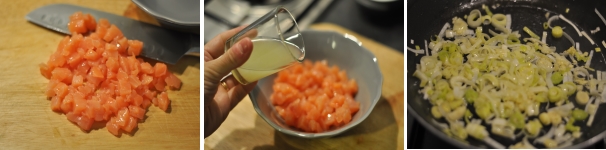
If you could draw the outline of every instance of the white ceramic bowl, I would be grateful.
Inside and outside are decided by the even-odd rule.
[[[374,107],[380,98],[383,79],[382,74],[378,66],[376,57],[351,35],[345,35],[334,32],[308,30],[302,32],[302,37],[305,43],[305,48],[306,54],[305,59],[314,61],[323,60],[327,60],[328,66],[336,65],[341,69],[346,71],[349,79],[354,78],[358,85],[358,92],[355,97],[355,100],[360,103],[360,109],[352,118],[351,122],[343,126],[336,129],[320,133],[311,133],[302,131],[287,125],[279,119],[279,115],[274,112],[270,97],[273,92],[272,85],[276,74],[259,80],[257,86],[253,89],[249,95],[256,111],[268,124],[280,132],[297,137],[310,138],[330,137],[341,133],[357,125],[368,117]]]

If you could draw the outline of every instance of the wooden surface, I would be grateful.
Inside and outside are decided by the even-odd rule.
[[[119,15],[127,14],[132,18],[148,19],[148,23],[154,21],[147,16],[141,15],[129,6],[131,0],[26,0],[22,1],[2,0],[0,4],[3,8],[0,12],[0,54],[0,122],[0,149],[200,149],[200,62],[198,57],[186,57],[176,65],[168,67],[173,72],[184,82],[180,91],[169,91],[169,97],[172,101],[170,113],[166,113],[154,106],[150,107],[146,121],[140,124],[133,136],[124,134],[119,138],[112,135],[104,128],[85,133],[66,119],[65,115],[53,112],[50,108],[50,102],[45,96],[43,92],[49,81],[40,74],[38,64],[47,61],[51,53],[55,51],[60,40],[65,36],[35,25],[26,21],[25,17],[27,13],[39,7],[54,3],[69,3],[87,7]]]
[[[238,104],[218,130],[212,135],[205,139],[204,146],[205,149],[231,150],[250,149],[258,150],[273,149],[350,149],[403,150],[404,146],[404,108],[404,92],[403,88],[404,72],[404,58],[403,54],[353,32],[338,26],[331,24],[315,24],[310,27],[316,30],[330,30],[345,34],[349,34],[354,36],[363,43],[361,44],[376,55],[381,70],[384,77],[381,100],[377,104],[368,118],[357,126],[335,137],[322,139],[305,139],[289,136],[281,133],[275,130],[262,119],[258,116],[248,96]]]

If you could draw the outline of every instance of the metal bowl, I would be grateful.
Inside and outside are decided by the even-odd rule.
[[[200,0],[133,0],[131,1],[144,11],[156,18],[162,27],[170,28],[170,29],[199,34],[200,30]]]
[[[343,35],[335,32],[306,30],[302,32],[302,37],[295,38],[303,38],[305,43],[306,59],[314,61],[326,60],[329,66],[335,65],[347,72],[348,78],[357,80],[358,86],[358,92],[355,97],[355,100],[360,103],[360,109],[352,118],[351,122],[343,126],[336,129],[320,133],[311,133],[302,131],[287,125],[279,119],[279,115],[274,110],[270,98],[273,91],[272,86],[276,75],[269,76],[258,81],[257,86],[253,89],[249,95],[256,111],[267,123],[278,131],[293,136],[305,138],[313,138],[330,137],[341,133],[357,125],[369,116],[369,115],[381,96],[381,90],[383,77],[377,63],[377,59],[372,53],[362,46],[362,43],[352,36],[347,34]]]
[[[451,23],[454,16],[462,17],[474,9],[481,9],[482,4],[489,6],[494,6],[499,5],[498,9],[491,8],[492,13],[500,13],[511,14],[512,18],[512,29],[520,32],[524,37],[528,37],[526,33],[522,33],[522,29],[525,25],[533,31],[540,33],[544,30],[541,24],[546,20],[545,13],[549,11],[551,15],[558,14],[563,14],[571,21],[577,24],[580,30],[588,31],[604,25],[594,11],[596,7],[604,14],[605,1],[578,1],[556,0],[454,0],[447,1],[436,0],[411,0],[408,3],[409,13],[413,12],[418,14],[408,16],[408,30],[407,32],[409,39],[414,39],[414,45],[406,41],[408,47],[414,47],[415,44],[421,45],[424,39],[428,41],[431,36],[439,33],[442,27],[447,21]],[[432,120],[435,120],[431,114],[430,109],[432,105],[427,101],[423,99],[423,95],[419,94],[419,86],[420,80],[412,75],[417,66],[414,66],[420,62],[421,55],[417,56],[409,52],[407,58],[408,63],[407,68],[407,107],[408,113],[415,118],[417,122],[431,133],[452,145],[457,147],[466,149],[483,148],[491,148],[491,146],[482,141],[468,137],[465,142],[457,140],[446,135]],[[592,126],[588,128],[585,124],[581,124],[581,132],[583,133],[581,137],[573,141],[573,145],[564,148],[570,148],[575,149],[588,147],[599,141],[603,140],[606,135],[606,118],[601,116],[596,116]],[[558,54],[572,45],[564,39],[554,39],[550,34],[546,40],[548,44],[557,48]],[[587,39],[575,35],[571,37],[580,43],[582,50],[587,51],[594,48],[597,44],[592,46]],[[521,141],[519,137],[515,141],[492,134],[489,136],[506,147]],[[606,65],[594,65],[597,64],[603,64],[600,53],[596,53],[592,62],[592,67],[597,70],[606,70]],[[590,36],[596,41],[600,41],[606,38],[606,34],[599,34],[599,32]],[[565,32],[572,35],[576,34],[574,29],[567,29]],[[596,114],[602,114],[606,113],[606,109],[600,108]],[[545,103],[541,107],[541,112],[545,112]],[[543,131],[548,131],[550,126],[544,126]],[[567,8],[571,9],[569,13],[564,13]],[[490,133],[490,125],[486,128]],[[563,26],[568,24],[560,22]],[[531,143],[534,140],[529,139]]]

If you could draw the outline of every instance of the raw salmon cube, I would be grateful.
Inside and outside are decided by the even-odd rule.
[[[136,56],[140,55],[141,52],[143,47],[143,43],[137,40],[129,40],[128,43],[129,47],[128,48],[128,54],[130,54]]]
[[[118,38],[118,39],[122,37],[123,37],[123,35],[121,31],[114,25],[111,25],[108,29],[106,33],[103,38],[106,42],[111,42],[113,39]]]
[[[161,110],[166,111],[167,111],[168,108],[170,104],[170,100],[168,98],[168,94],[166,92],[162,92],[158,97],[157,102],[158,100],[158,106]]]
[[[128,121],[129,121],[127,125],[125,125],[122,129],[127,132],[131,132],[133,129],[137,127],[138,123],[137,119],[131,116],[130,115]]]
[[[170,88],[171,86],[171,89],[176,89],[180,88],[181,84],[180,78],[179,80],[175,75],[171,74],[173,73],[168,73],[167,78],[166,76],[165,81]]]

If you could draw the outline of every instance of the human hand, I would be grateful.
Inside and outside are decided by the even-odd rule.
[[[248,60],[251,54],[253,47],[252,41],[247,36],[236,43],[225,53],[224,49],[224,45],[227,40],[245,27],[245,25],[220,34],[208,42],[204,47],[204,117],[205,128],[204,131],[204,137],[207,137],[217,130],[220,125],[224,122],[230,112],[253,88],[257,82],[250,83],[246,85],[241,84],[232,76],[229,77],[222,81],[226,84],[221,85],[221,79],[225,76]]]

